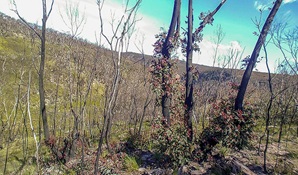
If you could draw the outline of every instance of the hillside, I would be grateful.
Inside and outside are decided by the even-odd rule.
[[[37,41],[37,37],[19,20],[15,20],[15,19],[5,15],[5,14],[0,13],[1,19],[1,26],[0,30],[2,35],[7,37],[10,36],[28,37],[28,39],[33,38]],[[63,42],[68,42],[73,39],[72,38],[71,36],[64,33],[61,33],[56,31],[52,29],[48,29],[47,36],[47,38],[48,42],[55,45],[58,44],[58,45]],[[224,69],[197,64],[195,64],[195,65],[199,71],[200,72],[205,73],[203,72],[216,71],[226,71],[230,72],[235,71],[235,72],[237,79],[240,79],[242,75],[243,71],[244,70],[234,70]],[[265,81],[269,78],[268,77],[267,73],[258,72],[254,71],[251,79],[253,83],[254,82],[261,81]],[[123,55],[125,58],[130,59],[134,62],[140,62],[140,61],[143,57],[143,55],[139,53],[135,53],[129,52],[125,53],[124,51]],[[87,47],[93,47],[93,48],[97,47],[95,44],[91,43],[86,40],[79,38],[75,40],[77,41],[76,42]],[[186,72],[185,71],[185,61],[179,61],[178,64],[178,69],[180,73]],[[151,60],[155,58],[149,55],[144,55],[144,57],[147,63],[150,63]],[[39,27],[34,25],[36,24],[31,24],[37,28]],[[104,51],[106,49],[100,48]]]
[[[253,72],[244,104],[251,107],[251,114],[243,114],[256,118],[250,123],[251,128],[245,128],[254,131],[249,141],[243,150],[235,150],[221,142],[214,149],[205,162],[198,162],[189,152],[194,153],[200,149],[201,140],[208,129],[218,128],[210,125],[213,120],[229,110],[232,104],[228,101],[234,98],[233,83],[239,84],[244,71],[198,65],[194,65],[199,72],[199,78],[195,81],[194,100],[194,120],[195,140],[192,146],[185,138],[187,132],[182,123],[184,108],[184,84],[185,61],[178,60],[172,75],[176,78],[171,105],[173,117],[173,127],[162,130],[161,113],[161,108],[158,104],[158,89],[153,88],[152,76],[148,70],[154,58],[149,55],[128,52],[122,54],[120,79],[115,102],[110,111],[111,118],[107,126],[109,130],[104,142],[102,153],[99,159],[100,174],[180,174],[186,169],[188,174],[244,174],[248,172],[262,174],[262,168],[265,146],[265,128],[266,118],[269,114],[270,130],[268,157],[268,166],[271,173],[284,174],[296,174],[298,169],[298,122],[297,101],[298,81],[297,76],[278,74],[272,74],[273,78],[272,86],[274,90],[274,96],[270,98],[267,73]],[[79,38],[73,38],[68,35],[51,29],[47,29],[45,76],[46,109],[51,137],[48,144],[43,142],[43,132],[39,106],[38,68],[40,60],[40,39],[20,21],[0,13],[0,159],[0,174],[93,174],[94,164],[98,150],[99,140],[107,113],[107,107],[114,84],[115,70],[114,61],[116,53]],[[216,111],[218,103],[226,105],[224,111]],[[272,107],[268,114],[269,100],[272,99]],[[229,127],[228,132],[237,133]],[[37,31],[40,26],[32,25]]]

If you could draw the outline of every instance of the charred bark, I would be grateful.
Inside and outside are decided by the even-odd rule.
[[[188,32],[187,39],[186,58],[186,93],[185,102],[186,108],[184,116],[185,123],[187,130],[187,137],[189,142],[191,142],[193,138],[192,115],[193,117],[193,70],[192,72],[193,67],[192,63],[193,51],[193,9],[192,4],[193,4],[192,0],[189,0],[188,9]]]
[[[282,0],[276,0],[272,9],[269,15],[266,20],[258,39],[254,49],[250,58],[249,62],[245,71],[242,78],[241,84],[240,84],[237,96],[235,100],[235,107],[234,105],[235,110],[243,110],[243,102],[246,91],[251,75],[256,63],[259,56],[260,51],[262,46],[263,45],[270,28],[273,20],[282,2]]]
[[[167,59],[171,59],[171,52],[172,46],[171,39],[174,37],[175,31],[180,25],[180,14],[181,4],[181,0],[175,0],[173,12],[171,21],[167,36],[164,45],[163,43],[162,53],[163,57]],[[170,109],[171,97],[168,95],[170,94],[165,93],[162,97],[161,106],[162,104],[162,113],[164,118],[166,119],[167,125],[170,125]],[[165,77],[163,74],[162,79],[163,84],[166,82]],[[164,93],[166,89],[165,87],[164,87],[163,88]]]

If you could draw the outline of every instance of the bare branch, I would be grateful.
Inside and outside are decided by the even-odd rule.
[[[49,17],[52,11],[54,3],[54,0],[52,0],[52,1],[49,12],[48,11],[47,17]]]
[[[28,22],[19,14],[16,2],[14,1],[16,0],[12,0],[13,6],[14,4],[15,9],[11,9],[15,14],[16,12],[16,14],[19,18],[19,20],[20,18],[22,22],[30,29],[41,39],[42,39],[42,36],[38,33],[36,29],[31,26],[29,22]]]
[[[82,33],[84,26],[86,23],[85,13],[84,12],[81,16],[79,10],[79,4],[68,4],[71,2],[66,1],[65,10],[67,20],[64,18],[62,12],[59,10],[60,15],[64,23],[68,28],[70,30],[71,34],[72,37],[76,37],[80,35]]]

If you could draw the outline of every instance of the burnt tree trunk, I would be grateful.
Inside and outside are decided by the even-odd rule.
[[[180,26],[180,20],[179,22],[180,17],[181,1],[182,0],[175,0],[173,12],[171,21],[167,36],[164,45],[163,43],[162,53],[165,58],[170,59],[171,55],[170,51],[171,47],[170,39],[174,36],[175,30],[175,29],[179,30],[180,29],[176,26]]]
[[[262,46],[265,40],[272,23],[273,20],[282,2],[282,0],[276,0],[272,9],[270,12],[270,13],[266,20],[258,39],[246,69],[243,75],[241,83],[239,87],[238,93],[236,98],[235,101],[235,107],[234,105],[235,110],[243,110],[243,102],[246,91],[253,69],[254,68]]]
[[[202,32],[204,27],[209,23],[212,23],[213,19],[213,17],[226,1],[227,0],[223,0],[216,8],[216,9],[207,15],[200,24],[200,25],[193,34],[193,1],[189,0],[188,9],[188,28],[187,37],[186,58],[186,90],[185,103],[186,107],[184,116],[184,120],[187,130],[187,137],[189,142],[191,142],[193,138],[193,128],[192,124],[193,108],[193,69],[192,60],[194,47],[193,49],[193,44],[195,41],[195,37],[192,35],[198,35]]]
[[[191,142],[193,138],[192,115],[193,117],[193,70],[192,72],[193,66],[192,64],[193,50],[193,9],[192,0],[189,0],[188,9],[188,30],[187,39],[186,58],[186,91],[185,102],[186,108],[184,116],[185,123],[187,130],[187,137],[189,142]]]
[[[176,26],[180,26],[180,20],[179,22],[180,17],[181,1],[182,0],[175,0],[175,2],[172,17],[171,22],[166,39],[164,45],[163,43],[162,53],[163,57],[167,59],[171,59],[171,55],[170,51],[172,46],[171,45],[171,38],[173,38],[175,33],[175,29],[179,28]],[[162,112],[163,116],[166,120],[167,121],[167,125],[170,125],[170,108],[171,98],[166,92],[162,97]],[[166,82],[165,77],[163,73],[162,80],[164,84],[165,80]],[[163,89],[164,92],[166,90],[164,86]]]

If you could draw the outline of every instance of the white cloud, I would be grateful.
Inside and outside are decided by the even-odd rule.
[[[268,8],[272,6],[272,1],[268,0],[264,0],[266,1],[256,1],[254,2],[254,6],[256,9],[257,10],[268,10]]]
[[[129,51],[140,52],[136,46],[137,45],[140,49],[140,40],[145,39],[143,49],[146,54],[153,54],[153,49],[152,45],[155,41],[155,36],[159,31],[159,27],[155,27],[160,25],[155,20],[145,15],[138,13],[137,19],[141,19],[136,24],[136,31],[132,36],[131,40],[129,47]],[[80,2],[81,11],[83,13],[85,9],[89,9],[84,13],[86,13],[87,21],[83,32],[82,33],[82,37],[86,38],[90,41],[94,42],[96,41],[95,32],[98,39],[99,37],[100,25],[100,21],[98,13],[98,8],[96,2],[93,0],[84,0],[86,1],[72,0],[75,1]],[[111,1],[105,1],[105,3],[102,10],[104,26],[104,32],[109,38],[113,35],[113,31],[112,26],[115,28],[124,13],[124,8],[123,4],[121,4]],[[107,42],[102,38],[100,43],[107,47]],[[63,9],[63,3],[59,4]],[[112,24],[112,19],[114,19],[114,24]],[[140,35],[144,35],[143,37],[139,37]]]
[[[298,0],[284,0],[283,2],[284,4],[296,2]]]
[[[234,49],[238,51],[242,51],[243,49],[239,42],[237,41],[231,41],[230,44],[230,49]]]
[[[199,44],[200,48],[200,53],[194,54],[194,63],[207,65],[212,66],[213,64],[214,57],[215,53],[216,44],[206,39],[205,39]],[[244,49],[238,41],[232,41],[228,44],[220,44],[218,48],[217,55],[218,58],[222,58],[227,56],[231,56],[231,51],[241,53]],[[221,63],[218,63],[216,60],[216,64],[215,66],[221,65]],[[240,57],[240,53],[239,55],[239,59],[243,59],[241,58]]]
[[[136,44],[140,47],[140,43],[136,37],[144,34],[145,43],[143,48],[146,54],[153,54],[153,49],[152,45],[155,41],[155,36],[159,31],[161,24],[148,16],[139,13],[137,18],[142,20],[137,22],[136,27],[138,30],[139,34],[136,33],[132,36],[130,46],[130,50],[135,52],[139,52],[136,46]],[[86,19],[86,23],[82,32],[80,36],[87,39],[92,42],[96,42],[96,35],[99,39],[100,22],[98,12],[98,8],[95,0],[67,0],[71,4],[79,4],[79,9],[81,14],[85,13]],[[30,0],[30,4],[28,0],[16,0],[17,7],[20,14],[23,18],[32,23],[41,24],[42,12],[42,5],[40,0]],[[117,3],[111,0],[106,0],[102,11],[104,24],[104,31],[107,36],[111,38],[112,32],[112,26],[111,21],[113,14],[115,19],[114,27],[124,12],[123,4]],[[54,4],[53,11],[50,16],[48,20],[47,27],[63,32],[67,32],[69,30],[61,18],[60,12],[64,14],[63,12],[65,8],[66,1],[64,0],[56,0]],[[0,0],[0,11],[6,14],[15,18],[18,18],[16,14],[11,10],[15,7],[10,3],[10,0]],[[102,43],[107,47],[107,43],[104,43],[104,39],[102,39]],[[48,1],[48,9],[50,6],[50,1]]]
[[[256,10],[261,10],[259,9],[264,10],[268,10],[268,8],[273,6],[273,2],[275,1],[269,0],[265,0],[259,1],[261,0],[258,0],[254,1],[254,6]],[[292,3],[298,1],[296,0],[284,0],[282,4],[285,5],[283,4],[287,4]]]

